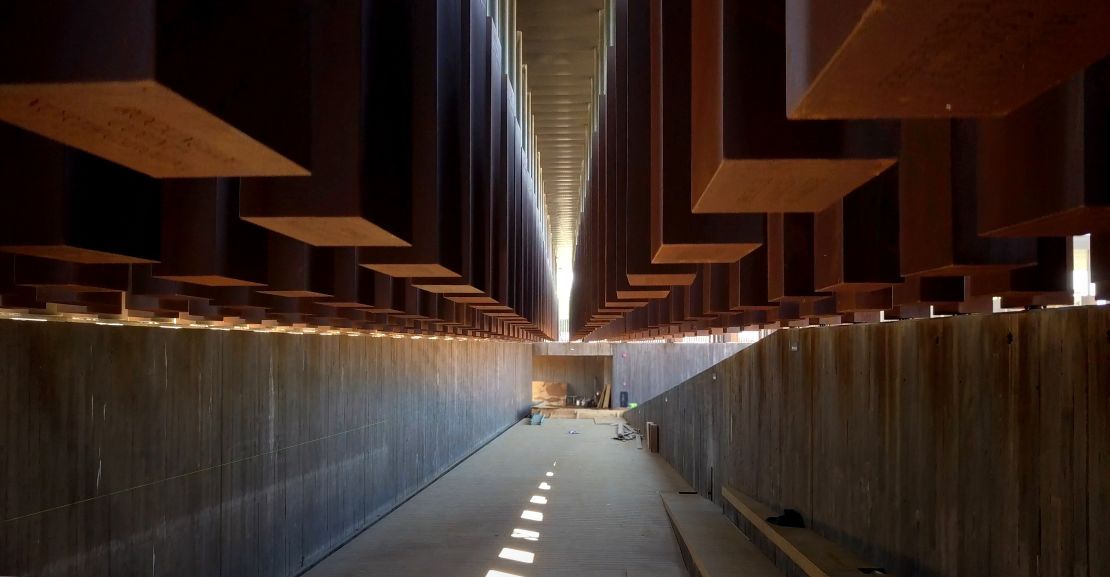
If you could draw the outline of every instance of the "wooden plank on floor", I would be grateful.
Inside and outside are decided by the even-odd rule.
[[[681,546],[688,556],[691,571],[703,577],[778,577],[782,574],[744,535],[738,528],[731,524],[716,505],[696,494],[662,493],[660,496]]]
[[[768,540],[799,569],[809,577],[834,577],[865,574],[877,568],[838,545],[820,536],[811,529],[774,526],[766,521],[767,517],[777,516],[779,512],[775,511],[746,495],[728,487],[722,489],[722,497],[738,511],[751,525],[757,531]]]

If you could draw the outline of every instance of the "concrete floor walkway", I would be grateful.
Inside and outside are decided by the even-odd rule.
[[[637,448],[639,443],[613,441],[614,427],[587,420],[554,419],[537,426],[518,424],[308,572],[308,577],[405,576],[482,577],[486,576],[679,577],[687,575],[658,493],[683,488],[685,483],[659,456]],[[542,514],[542,519],[529,520],[521,517],[527,511]]]

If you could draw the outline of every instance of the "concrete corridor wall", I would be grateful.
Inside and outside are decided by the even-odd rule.
[[[612,383],[612,370],[613,360],[611,356],[550,355],[550,356],[533,356],[533,380],[538,381],[567,383],[568,395],[590,398],[596,393],[600,393],[606,383]]]
[[[739,343],[613,343],[612,348],[614,360],[612,370],[615,399],[621,391],[628,391],[630,402],[643,403],[680,384],[693,376],[731,356],[750,345]]]
[[[618,406],[621,392],[627,393],[629,403],[642,403],[671,388],[734,354],[748,345],[740,343],[539,343],[534,345],[533,380],[568,383],[568,394],[589,397],[602,390],[605,383],[613,384],[613,405]]]
[[[703,494],[719,502],[722,485],[739,489],[774,507],[797,508],[814,529],[900,576],[1091,577],[1110,575],[1110,310],[1099,307],[780,331],[625,415],[638,428],[648,421],[660,423],[661,454]]]
[[[73,575],[290,576],[303,571],[524,415],[530,400],[531,344],[274,334],[0,321],[0,336],[0,575]]]

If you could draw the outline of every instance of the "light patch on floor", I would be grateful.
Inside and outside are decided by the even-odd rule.
[[[658,494],[686,484],[658,455],[612,439],[612,426],[581,424],[580,435],[567,435],[565,428],[521,424],[513,427],[306,573],[306,577],[410,577],[414,575],[457,575],[467,577],[578,577],[587,576],[687,577],[685,567]],[[498,556],[504,547],[533,554],[531,565]],[[542,522],[520,519],[524,509],[542,515]],[[558,462],[559,483],[546,476]],[[528,504],[535,495],[547,498],[547,505]]]
[[[539,532],[523,529],[518,528],[514,528],[511,537],[530,541],[538,541],[540,536]]]
[[[523,563],[532,564],[535,557],[534,553],[511,548],[502,548],[498,556],[503,559],[515,561]]]

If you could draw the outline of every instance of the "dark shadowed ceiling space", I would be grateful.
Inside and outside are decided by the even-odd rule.
[[[524,63],[528,68],[528,84],[532,97],[532,105],[552,237],[557,255],[570,256],[576,233],[593,110],[604,0],[517,0],[517,25],[522,37]]]

